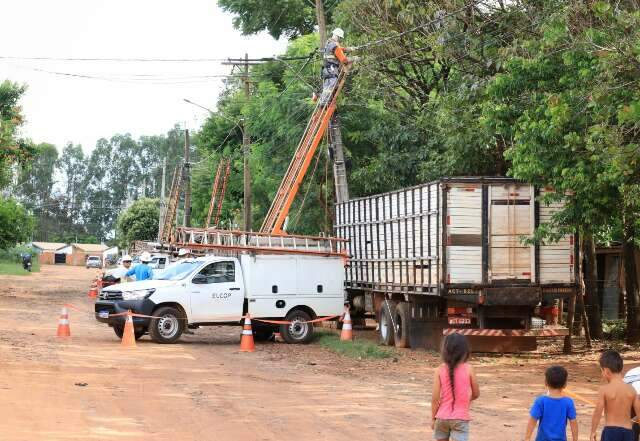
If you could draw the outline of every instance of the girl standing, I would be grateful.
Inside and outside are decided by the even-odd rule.
[[[431,426],[434,431],[434,436],[437,441],[469,441],[469,425],[470,417],[469,412],[471,401],[477,399],[480,393],[474,370],[467,362],[470,355],[470,350],[466,337],[457,333],[446,335],[443,344],[442,355],[443,363],[436,370],[434,376],[432,399],[432,422]]]

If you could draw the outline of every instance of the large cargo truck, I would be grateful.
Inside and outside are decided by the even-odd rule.
[[[532,319],[536,306],[554,307],[558,300],[572,296],[576,289],[576,240],[571,234],[553,243],[530,243],[524,239],[531,237],[537,227],[547,222],[561,208],[561,204],[545,204],[540,197],[547,191],[509,178],[464,178],[447,178],[405,189],[347,201],[336,206],[336,236],[344,239],[349,261],[346,271],[346,292],[356,317],[375,316],[383,344],[405,347],[438,347],[443,335],[456,330],[470,336],[477,350],[518,350],[535,348],[537,335],[563,335],[567,330],[532,329]]]

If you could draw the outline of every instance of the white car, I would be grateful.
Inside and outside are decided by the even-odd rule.
[[[86,268],[101,268],[102,266],[102,262],[100,257],[98,256],[89,256],[86,261]]]
[[[178,340],[185,329],[211,325],[240,325],[245,314],[249,313],[254,318],[291,321],[284,325],[270,325],[253,322],[257,339],[268,338],[278,327],[285,341],[292,343],[308,343],[313,337],[313,324],[306,322],[318,317],[342,314],[344,302],[344,264],[341,256],[321,256],[296,254],[274,255],[253,255],[243,254],[239,258],[214,256],[185,260],[167,268],[159,278],[116,285],[104,288],[95,304],[96,319],[113,327],[116,334],[122,337],[124,317],[111,315],[131,311],[160,318],[148,318],[134,317],[134,328],[137,339],[148,332],[153,340],[160,343],[172,343]]]

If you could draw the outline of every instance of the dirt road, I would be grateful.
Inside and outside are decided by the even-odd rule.
[[[439,362],[434,354],[399,350],[395,358],[379,361],[346,359],[316,345],[296,346],[274,343],[260,344],[254,354],[238,352],[239,328],[202,328],[175,345],[156,345],[144,336],[135,350],[121,349],[113,330],[95,321],[92,315],[71,311],[71,340],[60,340],[54,337],[60,306],[68,301],[91,312],[92,304],[85,296],[93,271],[80,267],[43,266],[41,272],[26,277],[0,277],[0,412],[0,440],[270,440],[432,440],[428,427],[432,368]],[[473,357],[479,373],[482,396],[473,406],[472,441],[513,441],[522,439],[529,406],[536,395],[544,391],[542,373],[550,363],[562,363],[569,368],[572,390],[593,399],[600,379],[594,355],[576,356],[569,359],[558,355],[535,354],[521,357]],[[587,439],[587,423],[592,408],[577,402],[583,440]],[[638,352],[628,352],[624,358],[638,360]]]

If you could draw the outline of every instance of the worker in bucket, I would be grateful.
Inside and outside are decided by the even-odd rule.
[[[137,265],[133,268],[129,269],[125,275],[128,277],[135,275],[136,281],[141,281],[145,280],[152,279],[153,275],[153,272],[149,264],[151,260],[151,255],[146,251],[141,254],[140,259],[141,263]]]
[[[336,86],[341,66],[348,65],[355,61],[346,57],[345,52],[353,50],[355,48],[344,48],[340,45],[340,41],[344,38],[344,32],[340,27],[333,30],[331,38],[327,42],[323,51],[323,65],[321,73],[323,84],[322,93],[320,99],[320,105],[325,106],[329,104],[334,87]]]

